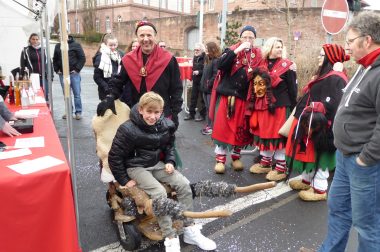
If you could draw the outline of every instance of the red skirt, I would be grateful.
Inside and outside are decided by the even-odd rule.
[[[233,146],[245,146],[249,145],[252,141],[252,136],[249,131],[248,121],[245,116],[245,112],[246,102],[236,97],[235,103],[234,113],[231,118],[227,117],[228,96],[220,96],[217,102],[214,120],[212,137],[215,141],[217,143],[225,144]]]
[[[315,161],[315,153],[314,144],[310,138],[306,147],[305,151],[300,152],[300,147],[299,143],[296,147],[295,152],[294,159],[303,162],[314,163]],[[298,121],[299,120],[295,118],[293,121],[288,137],[286,145],[286,156],[291,157],[293,156],[293,147],[294,143],[293,138],[294,138],[293,134],[296,129]]]

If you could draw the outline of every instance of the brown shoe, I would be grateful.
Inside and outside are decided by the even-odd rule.
[[[305,183],[300,179],[296,179],[298,180],[292,180],[289,182],[289,186],[294,190],[306,190],[310,189],[310,185]]]
[[[233,169],[233,170],[238,171],[242,171],[244,169],[244,165],[240,159],[235,159],[237,160],[232,161],[231,165]]]
[[[284,172],[280,172],[276,170],[274,170],[270,171],[266,176],[266,179],[270,181],[280,181],[285,179],[286,178],[286,174]]]
[[[309,188],[311,189],[301,191],[299,192],[299,196],[302,200],[307,201],[320,201],[327,200],[327,194],[326,192],[322,194],[316,193],[315,193],[313,188]]]
[[[65,113],[62,117],[62,119],[67,119],[67,115]]]
[[[264,166],[259,163],[257,163],[253,165],[250,168],[250,172],[256,174],[262,174],[270,172],[273,169],[269,166]]]
[[[77,120],[81,120],[82,117],[80,113],[76,113],[78,114],[75,114],[75,119]]]
[[[301,247],[299,251],[300,252],[315,252],[315,250],[306,248],[305,247]]]
[[[215,173],[220,174],[224,174],[225,172],[225,164],[221,163],[222,162],[217,162],[214,168]]]

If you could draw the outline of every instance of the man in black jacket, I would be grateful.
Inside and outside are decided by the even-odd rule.
[[[190,120],[201,121],[205,120],[206,114],[206,108],[202,97],[201,86],[201,80],[203,72],[205,58],[204,45],[196,42],[194,50],[193,67],[192,81],[193,81],[192,87],[191,98],[191,103],[189,109],[189,114],[183,120]],[[196,110],[198,99],[200,99],[200,107],[198,107],[199,114],[200,114],[199,118],[195,118]]]
[[[70,81],[70,85],[74,98],[75,115],[74,119],[80,120],[82,116],[81,117],[82,112],[81,91],[81,79],[80,72],[84,65],[86,60],[84,52],[80,44],[76,42],[73,37],[69,35],[68,38],[68,51],[69,63]],[[64,89],[64,85],[62,72],[63,72],[62,58],[61,49],[61,45],[59,42],[55,47],[53,59],[53,64],[54,70],[59,76],[60,81],[63,91]],[[66,114],[61,117],[66,120]]]
[[[164,115],[172,119],[176,126],[178,126],[178,114],[182,109],[182,94],[183,90],[178,63],[175,58],[171,53],[159,47],[156,40],[157,31],[154,25],[147,21],[141,21],[137,24],[135,32],[140,46],[127,54],[123,58],[120,72],[109,82],[112,89],[111,94],[106,97],[98,106],[97,111],[98,116],[103,116],[106,110],[110,109],[116,114],[114,107],[114,100],[118,98],[123,94],[125,98],[124,102],[131,106],[135,105],[143,94],[149,91],[153,91],[159,94],[165,100]]]

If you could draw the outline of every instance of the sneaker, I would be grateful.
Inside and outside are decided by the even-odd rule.
[[[216,247],[216,243],[212,240],[204,236],[201,232],[202,226],[200,225],[193,225],[184,228],[184,242],[189,244],[196,245],[203,250],[209,251],[210,250],[215,250],[217,246]]]
[[[67,119],[67,115],[65,113],[62,117],[62,119]]]
[[[75,116],[76,121],[77,120],[81,120],[82,118],[82,117],[80,113],[76,113]]]
[[[167,237],[164,242],[165,248],[165,252],[180,252],[180,242],[178,236],[177,237],[171,238],[171,239]]]
[[[201,130],[201,133],[204,135],[211,135],[212,133],[212,128],[208,126],[205,127],[205,128]]]
[[[194,115],[189,115],[191,114],[188,115],[183,119],[187,121],[188,120],[194,120],[195,119]]]

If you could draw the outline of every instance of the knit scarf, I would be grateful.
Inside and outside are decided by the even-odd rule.
[[[103,43],[102,43],[100,48],[101,56],[99,67],[99,69],[103,70],[104,79],[105,78],[110,78],[112,74],[113,70],[112,68],[112,64],[111,60],[113,61],[117,61],[119,65],[121,61],[121,58],[117,50],[113,51],[111,51],[109,47],[108,47]]]

